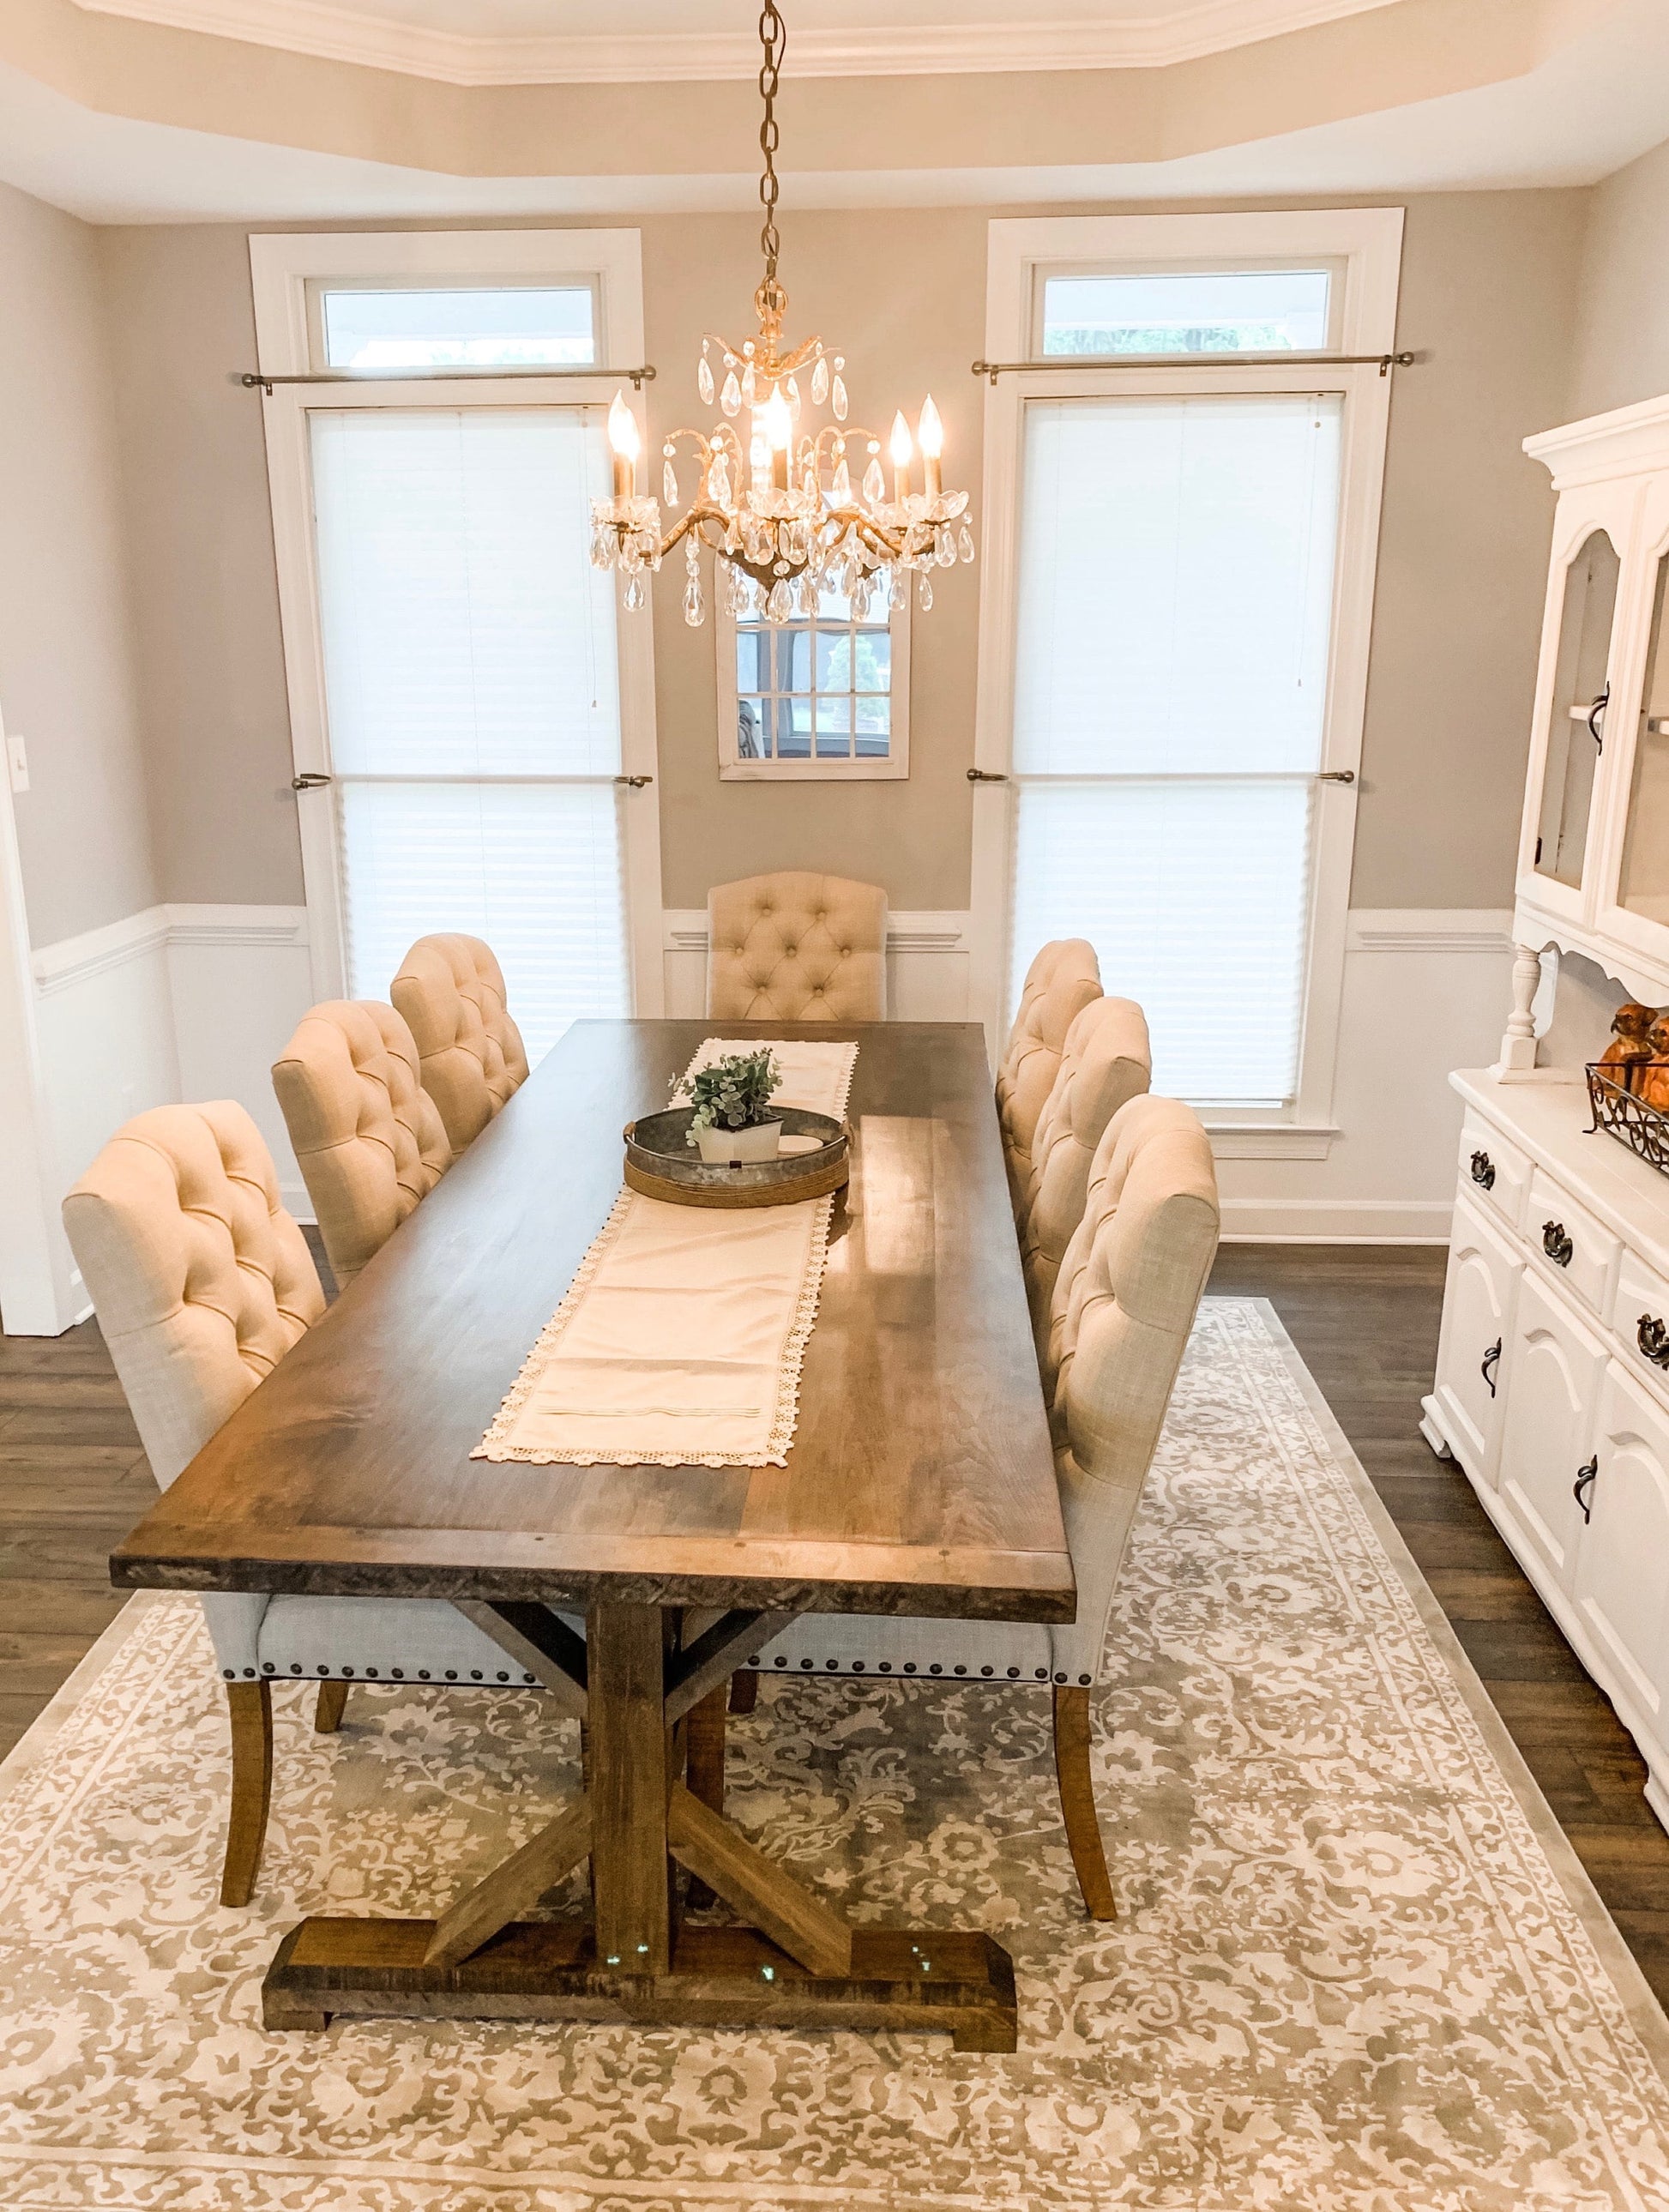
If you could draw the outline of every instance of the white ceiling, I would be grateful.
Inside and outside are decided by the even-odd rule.
[[[359,63],[462,84],[706,79],[750,76],[758,69],[758,0],[76,0],[84,10],[213,33],[335,60]],[[1393,0],[1063,0],[1041,9],[1005,0],[793,0],[786,9],[792,67],[797,74],[949,73],[980,70],[1162,66],[1392,4]]]

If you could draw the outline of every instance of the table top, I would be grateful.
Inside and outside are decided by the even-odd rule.
[[[1067,1622],[1076,1604],[984,1046],[978,1024],[790,1024],[679,1020],[578,1023],[376,1256],[160,1498],[111,1560],[117,1586],[542,1601],[578,1609],[592,1600]],[[618,1194],[625,1121],[658,1103],[704,1037],[714,1034],[856,1041],[852,1184],[836,1205],[821,1304],[802,1370],[798,1430],[783,1468],[500,1464],[470,1458]]]

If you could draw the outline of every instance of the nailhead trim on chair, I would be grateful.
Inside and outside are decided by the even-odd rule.
[[[866,1671],[867,1662],[859,1658],[847,1663],[850,1672],[859,1675]],[[777,1654],[771,1662],[776,1668],[786,1669],[791,1663],[787,1655]],[[895,1662],[884,1660],[875,1662],[878,1674],[890,1674]],[[834,1657],[822,1662],[827,1672],[841,1672],[841,1662]],[[744,1662],[744,1668],[762,1668],[762,1656],[756,1653]],[[904,1674],[913,1675],[919,1672],[919,1662],[905,1662],[901,1663]],[[810,1657],[802,1657],[798,1663],[803,1671],[815,1671],[816,1662]],[[1034,1669],[1035,1679],[1041,1683],[1051,1680],[1047,1668],[1040,1668]],[[967,1676],[969,1668],[964,1662],[953,1665],[952,1672],[956,1677]],[[930,1662],[927,1672],[934,1677],[944,1672],[943,1662]],[[1008,1680],[1020,1680],[1023,1669],[1011,1666],[1005,1671]],[[993,1665],[984,1664],[980,1670],[982,1678],[994,1678],[996,1670]],[[1080,1686],[1089,1686],[1093,1678],[1088,1674],[1078,1676]],[[1053,1678],[1058,1683],[1065,1685],[1069,1678],[1062,1672]],[[524,1679],[531,1683],[535,1678],[527,1675]]]

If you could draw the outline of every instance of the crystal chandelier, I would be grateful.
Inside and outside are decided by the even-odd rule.
[[[848,424],[843,358],[815,336],[784,353],[780,329],[788,299],[778,279],[775,97],[786,34],[775,0],[765,0],[759,26],[764,57],[761,72],[764,279],[754,296],[760,334],[737,345],[712,336],[703,339],[696,380],[703,404],[717,401],[725,417],[709,434],[681,428],[663,441],[662,489],[669,514],[678,506],[677,445],[689,441],[697,485],[689,507],[663,535],[660,502],[637,490],[640,431],[622,393],[616,393],[607,424],[614,459],[613,496],[592,501],[592,562],[600,568],[619,568],[628,610],[644,605],[644,570],[654,571],[682,540],[685,549],[684,620],[695,628],[706,619],[699,551],[713,551],[719,607],[731,617],[777,623],[812,614],[823,591],[847,597],[860,621],[903,602],[913,570],[922,609],[932,605],[932,569],[974,559],[966,491],[945,491],[942,481],[943,426],[930,394],[924,398],[913,437],[902,412],[895,414],[889,439],[890,498],[877,435]],[[805,422],[806,399],[834,418],[814,432]],[[912,465],[919,449],[920,489],[913,488]],[[746,416],[747,443],[734,422]]]

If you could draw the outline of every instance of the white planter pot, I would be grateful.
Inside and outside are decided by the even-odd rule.
[[[695,1132],[702,1162],[707,1164],[750,1164],[778,1158],[782,1125],[779,1120],[738,1130],[713,1127]]]

